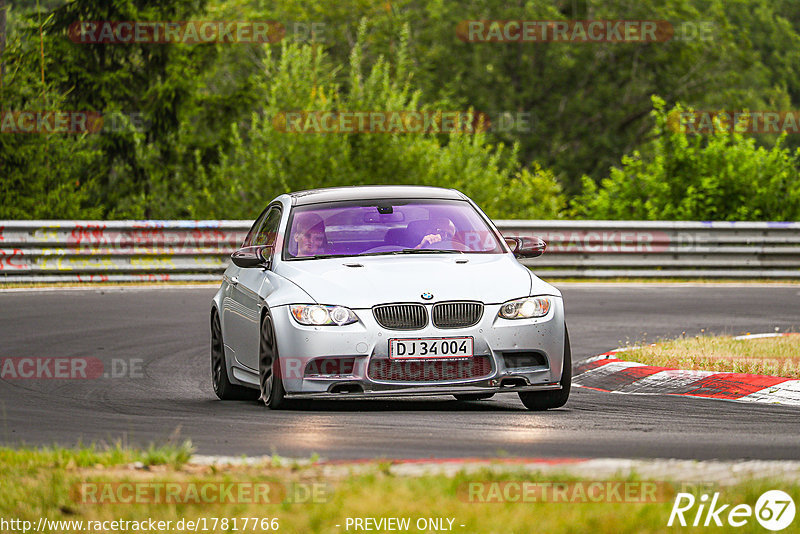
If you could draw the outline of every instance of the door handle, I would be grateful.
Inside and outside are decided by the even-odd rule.
[[[230,284],[235,287],[236,286],[238,286],[239,280],[237,276],[235,276],[230,279]]]

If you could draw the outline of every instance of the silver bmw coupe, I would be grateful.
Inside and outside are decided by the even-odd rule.
[[[516,259],[542,255],[546,244],[537,238],[504,238],[491,221],[469,198],[456,190],[416,186],[361,186],[313,190],[282,195],[273,200],[253,224],[241,248],[235,251],[210,308],[212,385],[219,399],[261,399],[269,408],[280,409],[293,399],[326,399],[424,395],[452,395],[461,400],[485,400],[498,393],[517,393],[523,404],[532,411],[563,407],[569,396],[571,380],[571,352],[560,291],[536,277]]]

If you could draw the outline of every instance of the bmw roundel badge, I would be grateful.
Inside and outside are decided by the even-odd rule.
[[[422,299],[429,300],[430,300],[433,298],[433,294],[429,292],[425,292],[421,294]]]

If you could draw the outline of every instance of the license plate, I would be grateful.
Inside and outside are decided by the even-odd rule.
[[[460,358],[473,356],[473,337],[457,337],[455,338],[415,338],[389,339],[389,358],[396,359],[423,358]]]

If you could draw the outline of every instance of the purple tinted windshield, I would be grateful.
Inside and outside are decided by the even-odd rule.
[[[340,202],[331,204],[302,206],[293,210],[285,244],[286,258],[300,258],[324,255],[343,256],[357,256],[415,250],[444,251],[455,251],[469,253],[504,253],[496,236],[476,210],[468,202],[448,200],[380,200],[378,201]]]

